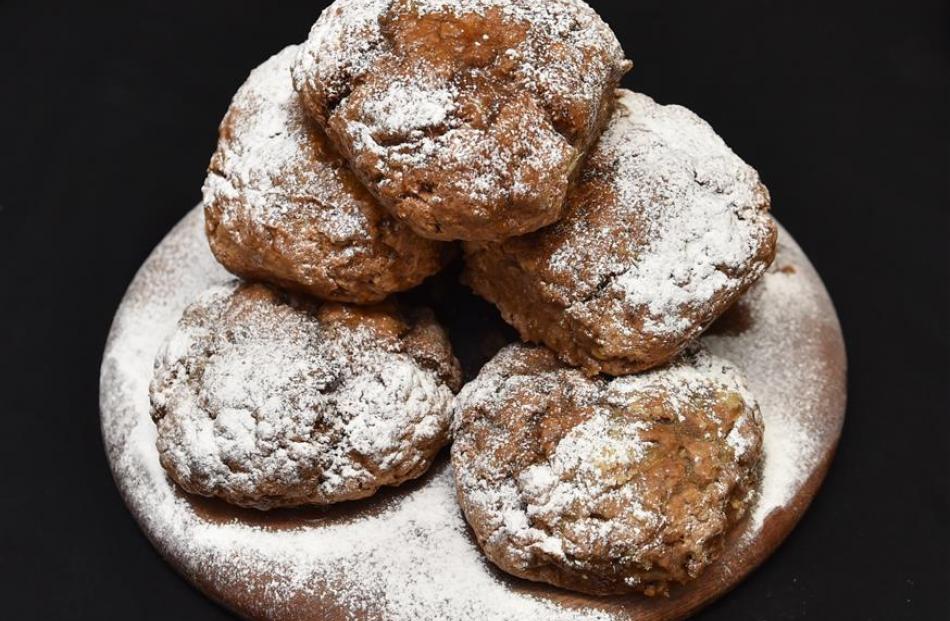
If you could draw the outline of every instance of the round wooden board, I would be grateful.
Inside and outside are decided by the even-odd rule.
[[[844,420],[846,388],[846,354],[836,314],[821,280],[792,238],[782,229],[778,257],[771,271],[702,338],[709,348],[742,367],[762,407],[766,428],[764,476],[759,504],[729,538],[723,556],[696,580],[663,598],[627,597],[595,598],[507,577],[483,561],[455,503],[450,468],[445,456],[420,480],[367,500],[328,508],[260,513],[181,493],[163,474],[154,446],[155,431],[148,412],[148,389],[155,353],[189,301],[204,288],[230,278],[212,259],[204,239],[202,213],[196,208],[168,234],[140,269],[117,312],[105,350],[100,381],[101,427],[114,478],[132,514],[161,554],[204,593],[246,618],[279,621],[355,619],[626,619],[640,621],[671,621],[685,618],[732,588],[774,551],[799,520],[821,484],[834,453]],[[409,297],[428,299],[446,323],[469,376],[511,336],[492,311],[455,284],[450,273]]]

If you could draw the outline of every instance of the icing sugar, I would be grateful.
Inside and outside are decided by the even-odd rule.
[[[379,19],[394,0],[335,0],[322,14],[309,33],[307,45],[316,53],[299,52],[294,72],[301,76],[323,76],[328,96],[338,99],[343,93],[346,77],[363,74],[380,54],[379,44],[382,36]]]
[[[778,352],[788,352],[797,347],[808,347],[820,352],[819,334],[812,326],[818,316],[835,325],[833,310],[821,291],[809,286],[804,271],[813,272],[800,250],[786,245],[782,247],[775,267],[753,287],[742,304],[750,314],[750,326],[740,339],[729,335],[707,334],[702,340],[713,353],[734,361],[748,371],[749,388],[757,397],[765,417],[763,477],[760,496],[751,513],[749,535],[754,534],[774,510],[787,504],[816,467],[823,440],[813,422],[823,404],[824,394],[831,376],[822,356],[816,355],[806,360],[791,359]],[[786,264],[796,265],[796,272],[790,273],[777,269]]]
[[[482,15],[489,9],[499,9],[507,20],[528,24],[529,41],[507,53],[519,62],[521,78],[525,85],[550,97],[556,94],[574,101],[595,102],[600,96],[605,74],[613,68],[587,66],[585,55],[592,49],[601,49],[618,64],[623,58],[623,52],[615,36],[599,16],[582,0],[548,0],[544,2],[525,0],[337,0],[327,9],[311,30],[306,46],[312,51],[300,53],[299,75],[319,76],[330,99],[336,99],[346,94],[345,85],[349,78],[367,70],[384,51],[380,17],[390,12],[413,12],[420,15],[446,13],[459,17],[469,14]],[[561,64],[546,63],[552,41],[558,42],[559,51],[570,54]]]
[[[647,96],[624,90],[618,103],[618,110],[590,157],[590,167],[607,178],[612,197],[605,205],[584,206],[591,210],[572,212],[544,238],[559,240],[547,263],[547,271],[556,278],[569,273],[577,289],[563,293],[573,303],[567,313],[584,316],[603,299],[618,298],[631,315],[645,314],[643,333],[673,336],[693,328],[696,314],[718,296],[733,294],[758,278],[768,264],[756,258],[771,232],[767,194],[755,171],[735,155],[707,123],[685,108],[673,105],[660,106]],[[622,333],[628,314],[612,318]],[[611,218],[598,217],[599,210],[611,209]]]
[[[396,472],[415,472],[429,464],[433,451],[446,441],[453,391],[432,370],[423,367],[392,338],[385,339],[369,328],[335,323],[271,299],[266,288],[231,284],[205,290],[189,308],[159,354],[155,378],[151,386],[152,405],[160,431],[158,446],[164,464],[204,493],[223,493],[253,506],[330,502],[366,495],[383,484],[402,479]]]
[[[308,116],[294,88],[290,69],[299,48],[291,45],[254,69],[236,94],[220,127],[218,142],[203,189],[209,243],[223,264],[235,274],[251,279],[272,282],[325,299],[361,303],[378,303],[391,293],[412,288],[444,265],[444,246],[415,236],[408,227],[397,222],[355,177],[314,120]]]
[[[322,234],[338,244],[366,244],[372,241],[371,232],[382,209],[364,192],[356,194],[339,179],[341,175],[349,175],[337,157],[317,148],[315,134],[293,88],[290,70],[298,46],[289,46],[252,71],[247,81],[235,95],[230,113],[225,122],[232,121],[236,124],[220,144],[219,153],[211,165],[219,170],[208,175],[203,189],[205,203],[214,202],[222,207],[221,220],[226,224],[237,218],[246,218],[260,227],[281,228],[294,219],[304,217]],[[360,247],[351,245],[346,250],[358,251]]]
[[[380,99],[369,103],[366,108],[368,124],[385,134],[397,133],[410,134],[419,139],[423,139],[423,130],[436,126],[444,122],[454,108],[455,93],[447,88],[434,88],[430,90],[423,89],[416,83],[393,80],[388,89]]]
[[[401,0],[379,1],[338,0],[321,15],[300,51],[293,72],[295,84],[309,110],[320,122],[370,190],[397,215],[428,237],[439,239],[501,238],[534,230],[557,219],[571,172],[600,128],[604,101],[628,66],[616,36],[591,8],[579,0]],[[482,25],[480,17],[496,20]]]
[[[189,301],[208,286],[231,278],[213,261],[203,237],[201,212],[196,209],[169,236],[141,269],[117,314],[104,358],[100,393],[104,439],[116,480],[133,514],[156,545],[188,575],[201,575],[207,587],[217,592],[254,590],[249,612],[272,619],[296,619],[302,602],[343,610],[343,618],[379,617],[396,620],[436,619],[457,620],[477,618],[486,620],[549,619],[554,621],[627,619],[627,613],[612,607],[587,606],[579,608],[514,587],[491,570],[473,541],[457,506],[451,469],[441,465],[416,488],[401,489],[374,514],[338,519],[312,518],[285,529],[236,520],[221,522],[206,518],[166,477],[155,450],[156,430],[149,417],[148,387],[155,353]],[[823,354],[811,322],[825,316],[834,325],[833,311],[806,259],[790,239],[784,238],[776,266],[795,265],[796,273],[773,270],[750,293],[747,306],[757,322],[743,334],[704,336],[706,347],[742,369],[761,406],[766,429],[764,482],[753,523],[746,526],[746,537],[753,537],[765,518],[795,495],[803,473],[813,470],[823,441],[811,419],[821,407],[827,385],[836,381],[821,362]],[[525,483],[543,486],[550,482],[547,472],[526,473]],[[725,555],[741,558],[745,544],[741,541]]]
[[[586,570],[587,549],[613,549],[617,564],[626,570],[651,562],[640,557],[671,545],[669,529],[682,528],[669,500],[643,487],[640,466],[651,450],[650,432],[661,425],[650,416],[659,409],[693,425],[698,420],[716,432],[701,439],[711,444],[725,441],[736,448],[728,458],[716,448],[711,449],[723,462],[715,481],[701,484],[686,483],[704,503],[705,522],[722,532],[727,526],[724,511],[738,481],[753,480],[757,461],[743,460],[752,448],[758,456],[762,424],[758,408],[736,368],[700,349],[674,364],[642,374],[610,379],[586,377],[581,371],[558,365],[551,369],[521,371],[538,351],[523,345],[513,345],[500,352],[459,395],[455,404],[453,463],[467,514],[479,516],[475,531],[487,537],[490,554],[504,556],[505,562],[529,570],[554,558],[558,567]],[[727,422],[709,415],[717,410],[697,404],[720,401],[722,394],[739,394],[745,405],[736,420]],[[555,440],[562,406],[591,414],[558,439],[552,450],[533,444],[536,432],[542,436],[542,445]],[[509,417],[539,427],[528,433],[527,448],[513,432]],[[617,415],[639,402],[644,404],[636,418]],[[539,460],[518,473],[521,459]],[[551,405],[543,400],[550,394],[564,395]],[[697,570],[709,562],[696,560]],[[624,511],[612,515],[619,505]],[[540,410],[543,422],[536,423]]]

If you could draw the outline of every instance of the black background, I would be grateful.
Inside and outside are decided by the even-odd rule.
[[[950,618],[949,468],[950,276],[950,134],[950,10],[937,2],[643,1],[594,4],[615,30],[637,67],[624,83],[661,101],[685,104],[709,120],[740,155],[758,168],[773,193],[775,213],[800,242],[826,280],[844,325],[850,361],[849,414],[840,450],[821,495],[784,546],[735,591],[700,615],[700,620],[877,620]],[[97,400],[98,364],[112,314],[136,268],[169,228],[196,202],[220,116],[248,71],[284,45],[301,41],[322,7],[321,2],[141,2],[118,6],[89,2],[0,2],[0,519],[0,616],[11,619],[224,619],[229,615],[202,597],[160,560],[126,511],[109,475],[99,435]]]

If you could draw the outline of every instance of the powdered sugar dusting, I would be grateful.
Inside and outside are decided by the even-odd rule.
[[[314,145],[323,137],[316,136],[294,90],[290,70],[298,48],[290,45],[253,71],[234,98],[229,116],[224,120],[234,124],[221,142],[204,187],[204,201],[222,206],[221,221],[226,225],[239,216],[236,210],[249,210],[239,215],[261,227],[282,228],[284,222],[305,215],[320,232],[338,244],[370,243],[370,222],[365,213],[380,210],[367,195],[355,196],[340,180],[340,164]],[[351,252],[360,249],[351,245]]]
[[[445,240],[503,238],[537,229],[556,220],[571,173],[602,125],[606,100],[629,65],[613,32],[588,5],[577,0],[391,0],[387,2],[339,0],[322,14],[302,47],[293,70],[294,81],[306,105],[369,188],[391,211],[426,237]]]
[[[291,67],[298,49],[292,45],[270,58],[253,71],[235,95],[220,128],[218,142],[203,189],[208,238],[215,256],[232,272],[246,278],[271,282],[325,299],[361,303],[378,303],[391,293],[411,288],[442,267],[444,246],[415,236],[408,227],[397,222],[356,178],[315,121],[306,112],[292,82]]]
[[[306,76],[322,76],[329,96],[336,98],[340,96],[349,76],[362,74],[379,54],[378,48],[381,35],[379,19],[393,0],[335,0],[321,15],[308,36],[308,45],[315,53],[300,52],[294,69],[299,81],[307,80]]]
[[[444,122],[453,109],[454,94],[448,88],[423,89],[417,84],[394,80],[383,97],[367,106],[367,122],[382,132],[411,134],[420,139],[423,135],[423,130],[436,126]]]
[[[202,516],[165,475],[155,450],[156,430],[149,417],[148,388],[154,355],[186,305],[207,286],[227,282],[230,277],[214,262],[203,239],[201,213],[196,209],[182,222],[142,268],[117,315],[103,363],[101,394],[104,436],[110,460],[127,502],[147,533],[189,575],[209,576],[219,589],[260,589],[260,595],[246,612],[270,619],[290,618],[300,593],[317,593],[327,585],[341,585],[334,593],[333,606],[343,606],[347,618],[380,617],[397,620],[436,619],[531,619],[606,621],[610,617],[597,610],[573,610],[527,595],[516,594],[488,568],[470,537],[456,502],[451,470],[444,465],[434,472],[423,487],[406,493],[376,516],[329,524],[311,520],[291,530],[276,530],[234,521],[219,523]]]
[[[520,62],[522,79],[526,86],[549,97],[556,95],[578,101],[594,101],[600,97],[605,74],[613,68],[593,65],[585,67],[585,51],[600,48],[615,64],[623,61],[623,51],[611,30],[588,5],[580,0],[548,0],[544,2],[525,0],[337,0],[324,13],[311,30],[306,47],[300,54],[296,70],[300,80],[315,79],[322,83],[328,97],[335,99],[345,95],[344,85],[350,79],[366,71],[384,51],[380,18],[388,13],[448,14],[460,17],[467,14],[484,15],[490,9],[500,10],[507,20],[529,25],[532,37],[525,46],[508,52]],[[544,62],[553,40],[574,56],[559,65]]]
[[[513,145],[502,146],[499,135],[488,133],[475,140],[477,132],[465,126],[454,114],[458,107],[456,100],[458,93],[455,86],[417,76],[412,82],[391,80],[377,101],[371,101],[365,106],[361,120],[347,122],[346,133],[356,150],[369,152],[377,156],[377,171],[387,173],[378,183],[383,190],[397,186],[405,172],[430,162],[436,170],[450,170],[456,173],[443,188],[450,195],[465,196],[473,203],[473,212],[487,218],[501,196],[509,195],[520,199],[535,192],[531,171],[546,170],[569,161],[574,154],[567,142],[548,125],[532,118],[526,119],[516,134],[505,134],[503,139],[515,141]],[[394,147],[389,141],[394,136],[402,137],[400,144]],[[434,203],[442,202],[442,197],[434,195],[429,199]]]
[[[625,619],[629,616],[617,607],[573,607],[513,588],[489,569],[467,532],[456,503],[451,469],[439,468],[418,488],[401,492],[378,513],[344,520],[310,519],[284,531],[234,519],[222,522],[206,518],[165,476],[155,450],[156,431],[149,418],[148,389],[154,355],[189,301],[210,285],[226,282],[230,277],[214,262],[203,239],[201,213],[197,210],[175,229],[141,270],[117,314],[104,358],[101,391],[103,434],[113,471],[126,501],[146,533],[188,577],[201,576],[204,587],[216,594],[253,593],[239,601],[227,600],[246,614],[269,619],[297,619],[305,611],[335,610],[344,618],[517,620],[522,619]],[[790,360],[820,360],[812,332],[793,329],[807,324],[808,315],[834,313],[804,258],[787,238],[777,265],[794,264],[798,273],[771,272],[749,300],[752,313],[767,323],[740,335],[707,337],[706,344],[718,355],[729,358],[743,369],[761,406],[767,429],[784,430],[785,442],[766,441],[765,486],[757,515],[765,516],[793,493],[793,478],[770,475],[784,463],[812,464],[817,450],[828,439],[818,436],[809,421],[827,395],[821,388],[840,380],[823,375],[822,364],[789,364]],[[743,542],[726,551],[725,564],[743,558]],[[548,485],[544,473],[527,474],[536,485]],[[797,299],[814,299],[816,307],[802,306]]]
[[[768,265],[761,253],[771,235],[767,193],[754,170],[737,157],[707,123],[682,106],[661,106],[645,95],[622,90],[618,110],[591,156],[592,167],[608,173],[612,197],[607,205],[591,205],[592,214],[581,212],[558,225],[562,242],[547,262],[552,275],[569,274],[583,283],[577,288],[580,295],[597,290],[596,300],[617,298],[632,315],[644,315],[643,333],[662,336],[688,333],[696,324],[696,317],[714,298],[733,295],[758,278]],[[590,300],[582,298],[568,313],[585,317]],[[598,209],[612,209],[611,218],[596,218]]]
[[[422,367],[393,337],[376,332],[365,325],[351,326],[277,300],[264,286],[231,284],[206,290],[191,304],[160,352],[151,389],[152,411],[160,431],[158,445],[163,464],[188,488],[206,494],[222,495],[234,503],[262,508],[313,503],[327,503],[367,496],[382,485],[396,483],[427,468],[435,452],[447,441],[452,390],[433,370]]]
[[[510,23],[530,24],[529,39],[523,47],[509,49],[507,55],[519,63],[518,77],[528,89],[539,93],[547,102],[561,96],[577,103],[593,105],[602,94],[604,81],[611,68],[594,63],[587,63],[585,55],[592,49],[606,50],[606,56],[616,63],[623,59],[623,51],[610,29],[583,0],[547,0],[543,2],[520,0],[409,0],[407,4],[420,14],[449,13],[461,17],[469,13],[481,15],[492,9],[499,10]],[[545,62],[545,53],[555,44],[569,56],[558,63]]]
[[[735,502],[748,502],[750,483],[756,479],[762,424],[757,404],[734,366],[699,349],[664,368],[619,378],[587,377],[579,370],[560,365],[548,366],[554,355],[518,343],[503,349],[459,395],[455,404],[453,462],[464,508],[488,553],[499,564],[527,572],[549,563],[563,570],[599,575],[599,560],[591,560],[588,550],[610,550],[611,571],[622,574],[631,587],[640,583],[642,569],[652,565],[658,550],[676,545],[671,533],[684,527],[672,501],[649,486],[643,472],[656,458],[657,428],[672,428],[660,411],[684,425],[700,425],[707,429],[700,441],[720,463],[715,480],[684,482],[711,537],[722,534],[728,526],[724,508]],[[719,418],[717,412],[734,399],[740,400],[734,418]],[[690,571],[698,573],[712,558],[693,553]],[[560,438],[556,431],[564,424],[572,425]],[[720,451],[723,442],[734,448],[730,454]],[[522,459],[533,462],[525,468]]]
[[[788,504],[817,466],[830,438],[823,436],[817,417],[840,397],[829,386],[844,385],[843,370],[828,366],[822,347],[822,339],[839,330],[833,308],[825,292],[814,286],[817,275],[798,247],[788,239],[781,241],[775,265],[753,288],[740,304],[749,314],[750,327],[739,336],[710,334],[703,337],[703,343],[713,352],[732,361],[748,374],[750,390],[758,397],[765,420],[763,481],[759,498],[750,518],[749,536],[753,536],[773,511]],[[814,353],[808,357],[787,354],[797,349]]]

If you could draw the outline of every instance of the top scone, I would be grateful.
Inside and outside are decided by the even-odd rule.
[[[295,85],[305,105],[362,180],[390,211],[424,237],[442,240],[499,240],[533,231],[557,220],[575,170],[609,116],[614,86],[631,66],[612,31],[589,6],[578,0],[337,0],[319,19],[299,52],[293,72]]]

